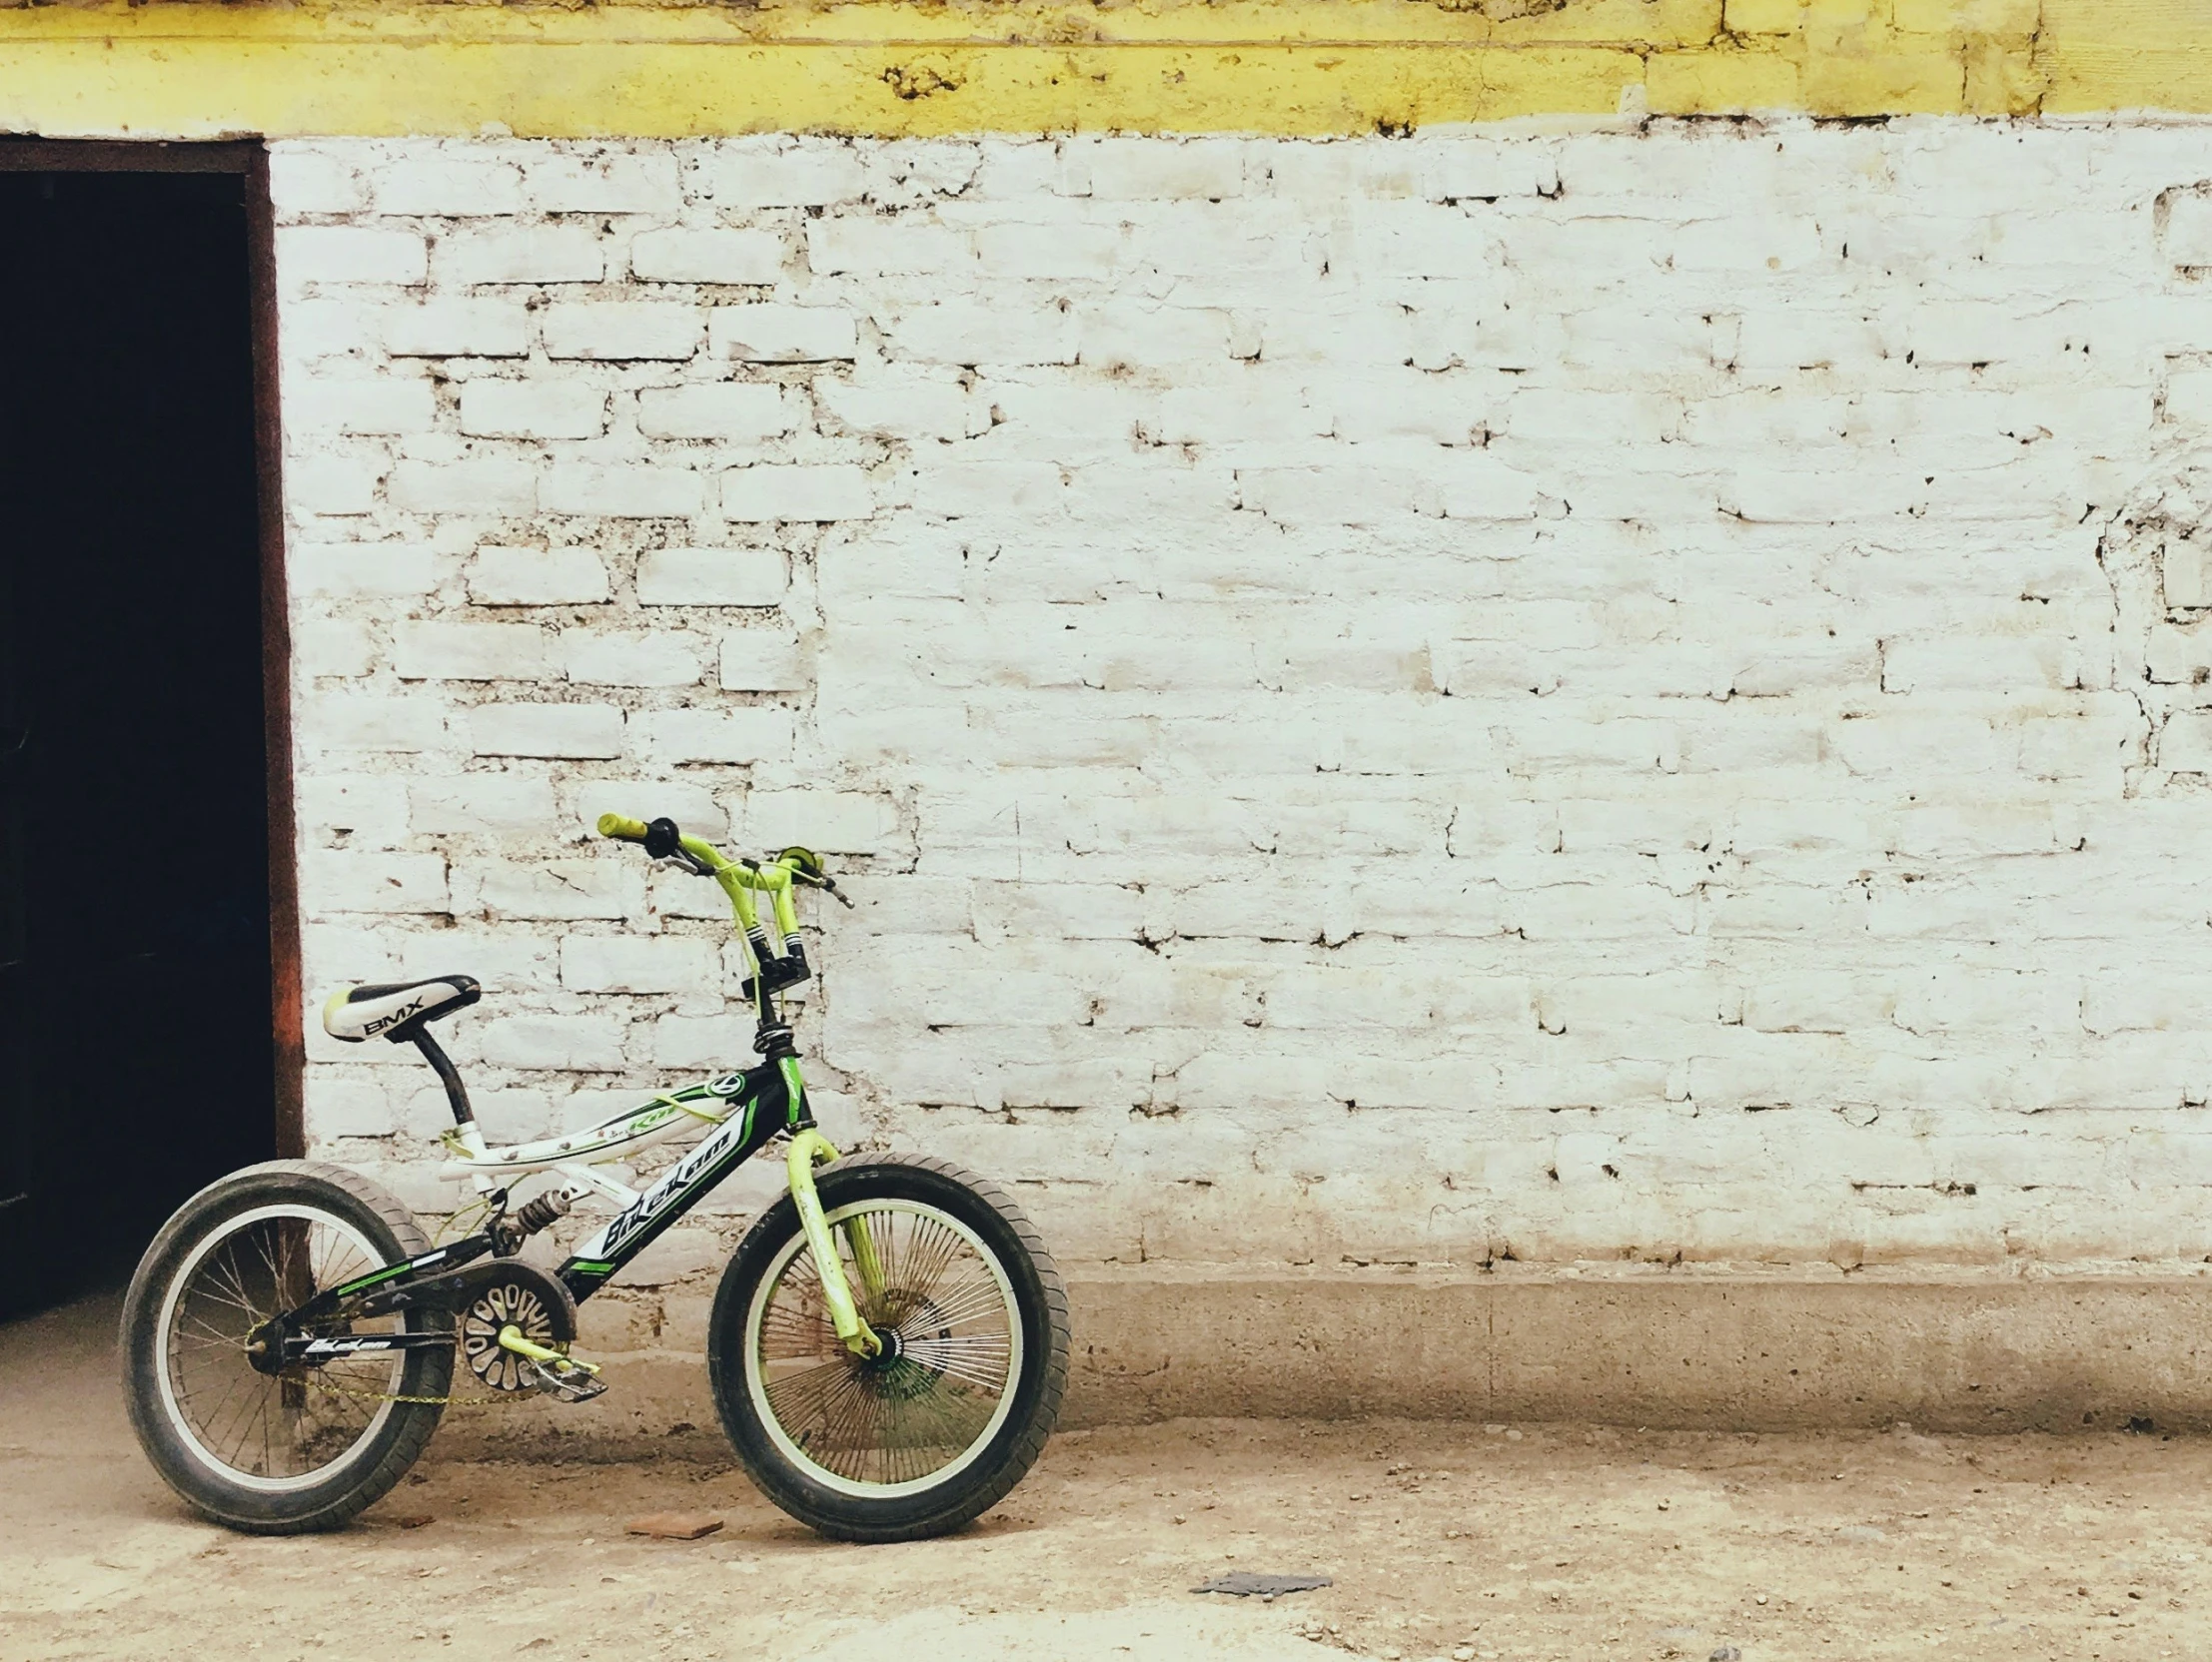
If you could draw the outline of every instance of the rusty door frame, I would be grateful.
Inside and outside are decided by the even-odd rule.
[[[289,611],[285,561],[274,230],[266,147],[258,141],[178,142],[0,138],[0,172],[217,173],[242,177],[247,221],[261,604],[262,674],[268,837],[275,1151],[281,1159],[305,1155],[301,940],[293,769]]]

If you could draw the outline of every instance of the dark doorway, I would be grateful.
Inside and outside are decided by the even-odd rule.
[[[282,1065],[273,1020],[271,821],[264,626],[264,494],[257,435],[256,273],[251,170],[120,172],[112,168],[0,171],[0,1249],[16,1272],[0,1276],[0,1313],[59,1298],[128,1267],[175,1205],[223,1172],[277,1153]]]

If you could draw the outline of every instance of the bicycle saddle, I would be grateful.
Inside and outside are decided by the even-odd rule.
[[[405,984],[373,984],[354,987],[335,994],[323,1008],[325,1030],[339,1040],[358,1043],[380,1035],[394,1042],[412,1038],[424,1025],[477,1003],[482,995],[479,982],[465,975],[448,975]]]

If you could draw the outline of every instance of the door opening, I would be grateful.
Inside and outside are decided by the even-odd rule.
[[[264,679],[282,701],[283,643],[264,639],[267,444],[257,437],[257,260],[250,147],[225,146],[223,170],[128,171],[130,146],[99,146],[90,171],[71,169],[67,145],[0,162],[0,1250],[31,1275],[0,1277],[0,1310],[52,1301],[129,1268],[169,1210],[222,1172],[278,1153],[288,1083],[281,965],[298,952],[290,905],[289,801],[272,816],[273,780],[289,789]],[[272,882],[273,823],[283,862]]]

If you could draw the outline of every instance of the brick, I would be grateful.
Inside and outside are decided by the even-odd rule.
[[[697,185],[706,198],[719,206],[738,208],[826,206],[858,198],[866,186],[865,168],[857,156],[843,148],[808,148],[768,153],[748,143],[721,146],[702,157],[697,165]]]
[[[494,919],[565,921],[624,918],[642,911],[644,882],[642,874],[613,860],[568,859],[522,863],[501,861],[456,867],[456,882],[471,884],[483,909]]]
[[[443,150],[389,161],[370,172],[374,206],[379,214],[399,216],[479,217],[513,215],[523,206],[522,175],[511,162],[459,157]]]
[[[539,470],[532,462],[494,457],[485,457],[450,461],[402,461],[394,467],[386,488],[393,506],[413,511],[487,514],[528,513],[538,505]]]
[[[692,517],[699,513],[709,494],[710,476],[687,468],[644,465],[595,466],[570,463],[556,466],[547,473],[539,490],[539,502],[545,512],[629,518]]]
[[[753,791],[746,794],[743,817],[743,840],[766,849],[798,843],[824,853],[872,853],[890,845],[897,835],[897,816],[888,795],[810,790]]]
[[[822,408],[837,422],[856,433],[907,438],[954,438],[980,433],[990,426],[988,407],[959,386],[957,380],[941,375],[902,376],[862,385],[832,380],[818,381],[814,393]]]
[[[619,146],[592,147],[551,152],[535,149],[524,163],[524,187],[532,205],[546,213],[669,215],[681,210],[682,196],[675,157],[665,151],[635,152]]]
[[[1245,144],[1238,140],[1204,139],[1164,145],[1137,138],[1112,138],[1093,141],[1086,146],[1091,193],[1098,198],[1125,201],[1178,200],[1218,200],[1243,194],[1245,175]]]
[[[610,585],[604,561],[591,549],[582,547],[537,548],[488,545],[479,548],[467,571],[470,600],[483,605],[546,605],[598,603],[609,599]]]
[[[350,848],[391,848],[403,846],[408,838],[407,780],[389,775],[314,774],[298,777],[295,788],[298,823],[302,837],[311,845],[328,843],[334,837],[343,837]]]
[[[602,391],[583,386],[536,381],[476,381],[463,388],[460,403],[460,425],[462,432],[476,436],[532,438],[576,438],[597,436],[605,427],[607,395]]]
[[[2199,191],[2177,193],[2170,199],[2161,243],[2164,256],[2173,266],[2192,269],[2212,267],[2212,196]]]
[[[446,740],[447,706],[436,698],[335,691],[313,694],[302,702],[296,713],[300,731],[313,744],[339,750],[418,752],[440,749]]]
[[[358,168],[344,155],[295,143],[279,143],[268,146],[269,184],[272,205],[281,221],[307,215],[339,215],[357,212],[367,204],[367,184]]]
[[[403,679],[536,680],[548,674],[551,667],[545,632],[533,623],[407,622],[395,628],[394,664]]]
[[[709,348],[716,357],[747,362],[780,363],[830,362],[855,358],[857,350],[857,326],[853,315],[825,308],[762,303],[744,306],[715,308],[709,315]]]
[[[764,629],[747,629],[723,635],[720,649],[718,683],[724,690],[751,691],[779,691],[803,689],[808,683],[808,673],[796,637]]]
[[[448,906],[445,860],[439,855],[382,851],[308,850],[301,859],[301,904],[311,912],[444,913]]]
[[[443,284],[530,285],[599,282],[605,276],[606,250],[596,230],[588,226],[550,224],[534,226],[497,226],[467,229],[441,238],[438,249],[438,278]]]
[[[719,951],[715,943],[693,938],[628,934],[611,936],[569,935],[561,943],[561,977],[563,986],[573,991],[633,994],[712,991],[720,981]]]
[[[561,634],[560,650],[567,678],[580,683],[625,686],[686,686],[695,684],[703,673],[699,654],[680,633],[620,634],[568,629]]]
[[[772,285],[780,279],[784,258],[783,238],[765,231],[685,229],[643,233],[631,241],[630,270],[638,280],[648,282],[736,285]]]
[[[780,604],[788,587],[788,559],[781,549],[771,547],[679,548],[652,550],[641,556],[636,577],[636,598],[642,605],[714,605],[764,607]]]
[[[874,511],[871,486],[863,469],[847,464],[803,465],[758,465],[730,470],[722,475],[721,510],[726,519],[745,522],[786,521],[823,521],[864,518]]]
[[[551,830],[554,813],[552,783],[543,777],[506,773],[479,773],[440,779],[417,779],[408,785],[410,827],[423,834],[545,835]]]
[[[716,439],[736,443],[750,442],[791,431],[797,418],[781,388],[768,384],[736,383],[705,383],[673,388],[646,389],[637,394],[638,427],[649,437]]]
[[[435,424],[436,399],[429,383],[411,380],[319,380],[294,392],[286,401],[284,413],[287,430],[296,433],[336,433],[346,435],[394,435],[427,431]]]
[[[728,711],[680,710],[644,712],[635,719],[641,752],[672,764],[719,763],[742,765],[788,759],[792,748],[794,723],[791,712],[780,708],[758,707]]]
[[[613,758],[624,752],[624,724],[621,710],[611,705],[579,703],[507,703],[477,705],[463,718],[471,750],[476,755],[575,759]]]
[[[463,357],[512,358],[528,356],[532,337],[531,315],[525,305],[518,301],[440,297],[419,304],[389,308],[381,313],[386,350],[398,357]]]
[[[411,232],[342,226],[281,227],[276,234],[276,260],[279,277],[288,287],[312,283],[416,286],[425,283],[428,268],[427,245],[421,236]]]
[[[699,309],[689,304],[668,302],[562,302],[547,308],[542,327],[548,353],[552,358],[608,361],[687,360],[696,349],[702,334]]]
[[[358,454],[299,454],[296,445],[286,470],[287,500],[295,514],[358,515],[374,511],[386,466],[381,456]]]
[[[840,275],[884,276],[897,275],[953,276],[975,265],[975,252],[971,240],[956,230],[907,216],[888,219],[854,216],[815,220],[806,229],[807,266],[817,276]]]
[[[620,1072],[626,1067],[622,1041],[626,1023],[607,1015],[496,1016],[480,1024],[478,1045],[480,1056],[491,1066],[527,1071],[553,1071],[569,1073]]]
[[[439,559],[434,549],[418,544],[380,543],[294,543],[287,561],[289,587],[294,594],[356,597],[422,595],[431,591],[439,580]]]
[[[1076,322],[1071,313],[1033,304],[1013,307],[977,301],[961,301],[909,308],[882,322],[893,357],[917,362],[956,365],[1033,366],[1073,364],[1078,355]]]

